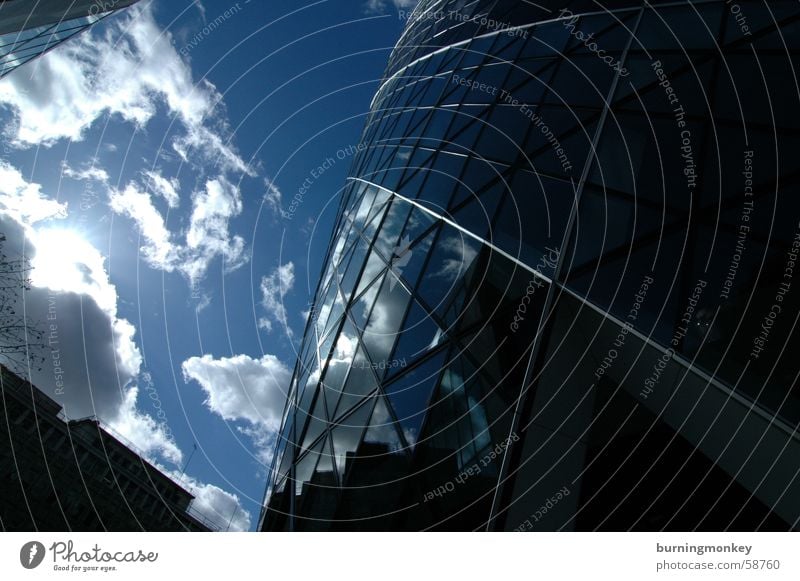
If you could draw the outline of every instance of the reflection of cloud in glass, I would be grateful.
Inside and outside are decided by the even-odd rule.
[[[368,419],[368,415],[372,406],[368,403],[360,408],[346,419],[344,425],[341,425],[332,431],[333,444],[336,467],[341,478],[344,473],[347,456],[355,452]]]
[[[412,447],[415,445],[418,437],[418,432],[416,428],[408,427],[403,429],[404,436],[409,446]]]
[[[385,403],[381,400],[379,400],[374,412],[368,429],[363,440],[367,443],[380,444],[386,445],[389,452],[397,452],[403,449],[402,443],[398,433],[393,424]]]
[[[319,454],[316,446],[315,449],[309,451],[309,453],[296,465],[295,486],[295,494],[300,495],[303,489],[303,485],[310,480],[317,460],[318,460]]]
[[[458,458],[459,468],[463,467],[473,460],[480,451],[491,443],[486,412],[482,405],[475,400],[473,396],[468,395],[461,375],[449,369],[443,375],[441,386],[442,399],[450,399],[450,409],[454,411],[451,421],[458,426],[456,431],[460,437]],[[447,429],[452,430],[456,429],[456,425],[452,425]]]
[[[339,337],[336,344],[333,356],[331,358],[331,363],[336,362],[340,363],[344,362],[347,363],[351,362],[357,346],[357,340],[355,337],[351,338],[347,336],[343,331]]]
[[[440,269],[432,274],[444,278],[451,282],[457,278],[462,273],[467,270],[478,254],[477,249],[462,237],[453,235],[443,238],[438,245],[440,249],[449,254],[453,254],[453,257],[442,260]]]
[[[322,304],[319,308],[316,320],[317,333],[320,340],[322,339],[326,325],[334,303],[337,298],[336,282],[333,282],[322,300]]]
[[[367,285],[375,279],[386,266],[385,262],[373,251],[368,259],[363,272],[357,289],[357,293],[361,293]],[[381,286],[380,284],[374,284],[359,298],[356,304],[365,317]]]
[[[379,207],[388,199],[389,193],[384,190],[376,188],[373,186],[367,186],[366,191],[356,210],[345,214],[346,219],[350,220],[358,229],[363,229],[368,217],[371,215],[371,211]]]
[[[319,380],[321,373],[321,369],[318,362],[315,357],[313,360],[313,370],[310,374],[307,381],[306,385],[306,389],[313,389],[313,386],[315,386]]]
[[[374,362],[378,363],[385,360],[389,355],[402,321],[410,295],[401,285],[394,286],[390,283],[395,279],[393,274],[389,273],[383,282],[381,292],[373,308],[369,322],[364,331],[363,340]]]
[[[408,225],[407,230],[417,232],[423,224],[419,218],[424,215],[420,212],[415,210],[410,213],[408,221]],[[429,219],[426,220],[426,224],[431,223],[430,218],[427,214],[423,214]]]
[[[334,392],[334,397],[338,400],[338,394],[342,389],[342,385],[347,371],[352,364],[354,355],[357,347],[357,339],[354,337],[350,338],[343,331],[338,338],[332,355],[331,355],[323,384],[328,389]],[[336,402],[329,401],[329,406]]]
[[[325,278],[328,280],[333,272],[334,266],[338,263],[342,256],[343,251],[347,236],[343,233],[338,239],[333,251],[331,259],[329,263]]]

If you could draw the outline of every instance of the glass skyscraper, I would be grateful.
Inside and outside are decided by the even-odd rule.
[[[798,189],[800,5],[793,1],[617,1],[421,0],[393,51],[366,123],[344,194],[294,374],[267,488],[261,530],[786,530],[797,528],[800,515],[800,412],[798,319],[800,314],[800,200]]]
[[[0,79],[18,67],[48,51],[62,42],[83,31],[96,22],[120,9],[130,6],[139,0],[38,0],[34,2],[16,1],[0,2]]]

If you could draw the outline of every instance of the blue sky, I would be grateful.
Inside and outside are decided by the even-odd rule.
[[[52,359],[30,374],[36,384],[62,403],[70,418],[96,414],[166,470],[177,475],[197,444],[185,478],[197,496],[196,508],[232,530],[254,528],[263,494],[265,475],[308,306],[319,273],[341,189],[373,95],[391,49],[403,28],[396,8],[407,8],[410,0],[239,1],[144,0],[134,8],[115,15],[0,81],[0,120],[4,143],[0,156],[0,229],[7,235],[6,251],[31,257],[34,287],[25,298],[29,318],[47,324],[58,340],[45,355],[58,347],[66,386],[58,393]],[[304,182],[307,192],[295,198]]]

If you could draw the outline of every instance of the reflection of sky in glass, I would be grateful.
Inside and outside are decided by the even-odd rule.
[[[449,282],[453,282],[467,270],[478,254],[477,247],[477,243],[473,243],[469,241],[462,235],[449,235],[441,239],[437,246],[443,252],[444,256],[442,256],[437,268],[432,270],[433,276],[441,277]]]
[[[470,463],[481,450],[491,442],[485,410],[471,395],[467,395],[462,377],[450,368],[444,375],[441,384],[441,398],[450,398],[450,408],[453,414],[452,419],[455,423],[449,430],[457,429],[459,437],[458,448],[459,448],[458,459],[460,468]]]
[[[347,379],[336,407],[336,412],[334,416],[337,420],[355,406],[361,403],[364,397],[372,393],[377,387],[377,382],[373,372],[371,363],[366,357],[363,346],[360,346],[354,356]],[[350,424],[350,417],[342,421]]]
[[[378,400],[370,424],[370,426],[365,434],[364,442],[375,444],[386,445],[388,452],[397,452],[403,449],[402,441],[393,424],[387,408],[383,400]]]
[[[336,343],[333,354],[331,356],[322,384],[326,392],[326,397],[328,405],[328,409],[332,412],[339,399],[347,372],[352,364],[356,348],[358,344],[354,333],[348,337],[347,331],[342,331]]]
[[[369,322],[364,330],[363,341],[371,357],[374,362],[385,362],[388,357],[395,342],[410,298],[410,294],[400,285],[393,285],[394,274],[390,272],[385,278],[379,295],[373,308]]]
[[[355,452],[372,408],[372,404],[368,402],[356,410],[352,415],[347,418],[346,422],[332,430],[333,445],[336,467],[340,477],[343,477],[347,455]]]

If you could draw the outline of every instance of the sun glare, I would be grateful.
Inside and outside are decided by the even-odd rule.
[[[33,233],[32,238],[35,248],[35,253],[31,263],[32,269],[31,278],[33,286],[64,292],[72,292],[91,295],[101,307],[109,307],[115,304],[114,288],[110,286],[104,265],[105,261],[101,253],[79,233],[71,229],[44,229]]]

